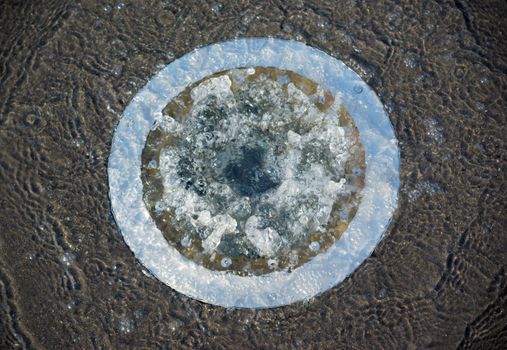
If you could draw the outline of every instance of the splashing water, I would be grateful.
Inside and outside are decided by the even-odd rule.
[[[192,85],[166,107],[149,135],[144,155],[146,202],[167,238],[186,256],[212,269],[226,269],[246,273],[267,273],[274,269],[295,268],[320,251],[320,242],[325,248],[338,239],[355,212],[363,182],[356,169],[364,169],[364,152],[359,142],[357,129],[344,110],[341,102],[317,84],[295,73],[272,68],[251,67],[222,72]],[[161,164],[154,172],[153,164]]]

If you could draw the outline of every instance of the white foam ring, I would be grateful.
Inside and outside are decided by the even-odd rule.
[[[114,135],[108,168],[110,195],[113,214],[126,242],[136,256],[158,279],[181,293],[204,302],[229,307],[253,308],[274,307],[289,304],[312,297],[329,289],[342,281],[350,274],[370,255],[385,231],[396,207],[399,185],[399,151],[392,126],[377,96],[359,76],[340,61],[321,51],[297,42],[269,38],[251,38],[223,42],[197,49],[169,64],[154,76],[137,94],[125,110]],[[316,82],[335,95],[339,94],[345,107],[351,115],[359,129],[361,141],[366,153],[366,183],[357,213],[342,237],[327,250],[291,272],[279,271],[260,276],[241,276],[223,271],[212,271],[186,258],[167,242],[151,217],[143,201],[143,186],[141,178],[141,156],[147,136],[155,120],[167,103],[179,94],[189,85],[219,71],[248,66],[274,67],[295,72]]]

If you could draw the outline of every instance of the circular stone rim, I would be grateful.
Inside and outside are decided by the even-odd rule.
[[[124,111],[114,134],[108,165],[109,192],[113,215],[125,241],[137,258],[156,278],[181,293],[204,302],[226,307],[249,308],[261,308],[282,306],[310,298],[331,288],[345,279],[369,256],[382,237],[396,208],[399,186],[399,150],[392,125],[378,97],[364,81],[341,61],[317,49],[295,41],[269,38],[249,38],[221,42],[196,49],[164,67],[135,95]],[[313,80],[341,100],[357,126],[366,155],[365,185],[356,215],[340,238],[331,247],[291,272],[277,271],[259,276],[241,276],[225,271],[210,270],[186,258],[167,242],[151,217],[143,199],[143,187],[141,178],[142,154],[147,136],[157,118],[162,117],[162,109],[188,86],[214,73],[235,68],[256,66],[272,67],[292,71]]]

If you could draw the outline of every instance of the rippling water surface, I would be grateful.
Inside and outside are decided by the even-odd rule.
[[[1,2],[0,11],[0,348],[72,349],[263,348],[408,348],[455,348],[500,349],[505,344],[507,297],[505,206],[507,78],[505,2],[486,3],[411,1],[404,2],[322,1],[240,1],[202,2],[182,1],[85,1]],[[399,207],[383,239],[372,255],[342,284],[311,300],[276,309],[262,310],[233,310],[210,305],[185,297],[156,280],[140,265],[123,240],[113,218],[108,193],[107,164],[113,133],[121,115],[135,94],[165,65],[198,47],[233,38],[267,36],[301,41],[331,54],[355,70],[376,91],[391,118],[401,149]]]

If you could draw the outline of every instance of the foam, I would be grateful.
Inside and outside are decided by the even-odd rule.
[[[196,239],[205,232],[202,242],[203,251],[210,256],[216,251],[224,235],[229,235],[243,252],[253,248],[253,255],[272,258],[283,253],[288,254],[296,244],[313,232],[322,232],[330,217],[333,205],[341,195],[349,195],[353,186],[345,186],[344,164],[349,159],[354,142],[344,127],[339,126],[336,108],[323,112],[317,109],[312,99],[293,84],[270,80],[261,75],[258,79],[246,81],[244,77],[255,73],[255,68],[235,70],[232,75],[238,87],[236,94],[231,91],[232,83],[227,74],[205,80],[191,90],[193,104],[187,118],[180,122],[167,115],[158,115],[154,129],[160,128],[181,141],[163,150],[160,157],[160,172],[164,185],[164,193],[157,205],[158,210],[164,210],[173,214],[175,227]],[[255,186],[244,188],[245,184],[227,183],[227,173],[232,164],[235,172],[243,172],[254,161],[256,175],[262,177]],[[246,103],[252,106],[269,104],[269,108],[262,112],[241,108]],[[239,164],[237,159],[245,156],[245,149],[249,150],[249,164]],[[210,117],[218,108],[221,117],[210,127]],[[196,193],[187,187],[201,181]],[[325,94],[321,87],[317,94]],[[274,155],[275,145],[278,149]]]

